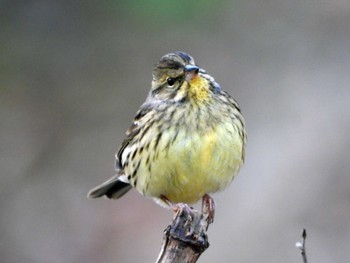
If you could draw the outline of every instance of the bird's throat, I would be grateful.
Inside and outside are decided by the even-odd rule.
[[[189,83],[189,95],[193,103],[200,103],[205,101],[209,99],[210,95],[210,91],[208,88],[208,80],[199,76],[194,77]]]

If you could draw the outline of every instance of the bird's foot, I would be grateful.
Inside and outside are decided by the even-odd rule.
[[[212,223],[213,223],[215,215],[215,203],[214,199],[207,194],[205,194],[202,198],[202,212],[206,217],[207,215],[207,221],[208,225]]]
[[[174,218],[175,218],[180,214],[183,212],[184,212],[187,214],[192,214],[192,209],[194,209],[185,203],[172,203],[167,197],[163,196],[162,195],[160,199],[172,209],[174,213]]]
[[[172,209],[174,213],[174,218],[175,218],[181,214],[185,214],[191,217],[191,218],[194,216],[190,216],[194,213],[193,212],[192,208],[188,205],[184,203],[177,203],[172,206]]]

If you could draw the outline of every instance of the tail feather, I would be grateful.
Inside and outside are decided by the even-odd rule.
[[[90,190],[88,194],[88,198],[92,199],[97,198],[104,196],[111,199],[117,199],[121,197],[129,191],[132,187],[130,184],[121,180],[120,175],[117,174],[117,175],[108,180],[100,185]]]

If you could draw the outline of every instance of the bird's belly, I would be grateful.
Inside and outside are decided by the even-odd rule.
[[[151,163],[151,168],[146,170],[140,171],[137,189],[146,196],[155,197],[165,196],[169,200],[174,203],[182,202],[189,203],[193,203],[201,199],[204,194],[216,192],[224,189],[232,180],[238,172],[242,162],[242,141],[233,127],[223,126],[203,134],[195,133],[190,134],[186,133],[179,133],[175,141],[170,145],[164,143],[169,141],[171,134],[163,134],[162,139],[159,143],[159,151],[155,154],[156,158]]]

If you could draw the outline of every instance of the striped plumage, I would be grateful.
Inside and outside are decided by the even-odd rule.
[[[104,195],[110,198],[119,198],[134,186],[143,195],[154,198],[158,203],[169,205],[180,202],[193,203],[201,199],[204,195],[222,190],[227,187],[238,172],[244,161],[246,140],[244,121],[236,101],[231,97],[202,69],[197,67],[192,57],[182,51],[164,55],[153,71],[152,87],[148,97],[137,113],[132,124],[126,133],[126,137],[120,149],[116,155],[116,165],[117,175],[106,182],[90,191],[89,197],[93,198],[100,197]]]

